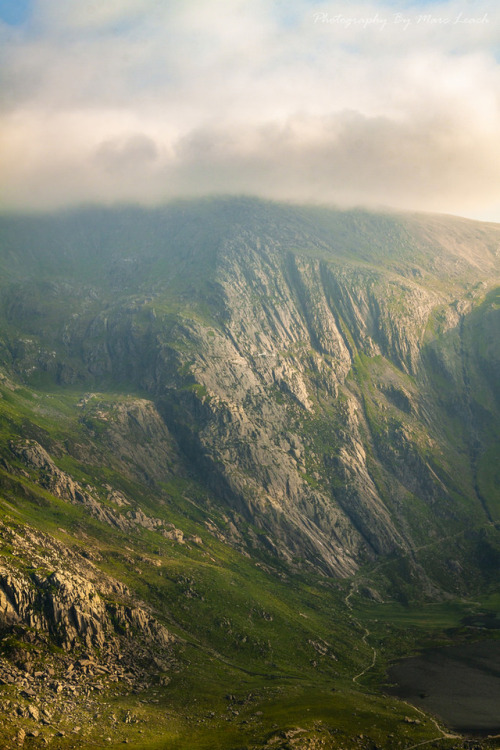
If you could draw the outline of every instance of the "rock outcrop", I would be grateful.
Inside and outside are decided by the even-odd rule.
[[[111,503],[111,507],[106,507],[101,500],[97,499],[98,490],[92,487],[84,488],[67,473],[58,468],[47,452],[37,441],[31,440],[18,441],[11,441],[10,448],[13,455],[20,459],[26,467],[34,473],[38,484],[56,496],[76,505],[80,505],[86,508],[92,517],[99,521],[115,527],[123,531],[130,531],[139,526],[151,530],[161,530],[167,538],[182,540],[182,532],[176,529],[177,536],[172,533],[172,524],[167,524],[161,519],[149,516],[139,507],[132,509],[127,509],[130,503],[123,494],[111,488],[106,495],[107,502]]]
[[[148,607],[136,599],[125,585],[102,572],[82,553],[68,548],[52,537],[28,526],[0,523],[2,554],[0,565],[0,635],[5,645],[13,635],[17,645],[0,657],[0,681],[4,684],[13,684],[21,689],[38,690],[51,676],[56,694],[66,690],[68,684],[78,691],[95,689],[96,678],[118,680],[126,687],[143,686],[164,677],[174,660],[172,649],[177,640],[154,616]],[[63,649],[58,657],[54,657],[53,646]]]
[[[27,526],[20,528],[0,523],[0,535],[3,551],[10,551],[10,559],[3,556],[0,565],[0,626],[5,629],[20,624],[46,634],[67,652],[76,649],[103,649],[108,653],[118,652],[120,648],[119,639],[133,633],[135,639],[139,633],[146,644],[166,647],[175,640],[133,596],[124,584],[105,575],[83,555],[69,549],[53,538]]]

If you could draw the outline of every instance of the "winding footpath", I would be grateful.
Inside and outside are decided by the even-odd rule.
[[[361,641],[367,646],[371,648],[373,653],[371,663],[359,673],[352,677],[352,682],[357,683],[360,678],[374,667],[377,657],[377,652],[376,648],[370,645],[367,640],[371,634],[369,628],[359,622],[352,613],[353,609],[350,600],[353,594],[356,592],[357,588],[353,581],[349,592],[345,598],[345,604],[350,613],[351,620],[361,629],[365,631]],[[414,750],[419,747],[447,739],[463,739],[461,735],[447,732],[442,728],[434,717],[426,713],[417,707],[405,701],[401,701],[418,713],[427,720],[432,722],[440,733],[438,737],[423,741],[410,746],[405,747],[404,750]]]
[[[352,682],[357,683],[360,678],[374,667],[377,657],[377,650],[367,642],[367,639],[371,634],[369,629],[358,621],[352,614],[352,606],[350,602],[350,597],[354,594],[355,590],[354,584],[351,584],[351,589],[345,599],[345,603],[350,612],[351,620],[361,629],[365,631],[361,641],[367,646],[372,649],[373,654],[371,663],[359,673],[352,677]]]
[[[447,732],[443,729],[441,727],[436,719],[412,704],[411,704],[406,701],[401,701],[424,717],[426,720],[430,720],[436,727],[436,729],[442,734],[439,736],[407,747],[403,750],[414,750],[414,748],[420,747],[431,743],[441,741],[445,739],[463,739],[461,735]]]

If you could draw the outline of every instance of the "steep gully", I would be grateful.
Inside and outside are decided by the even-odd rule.
[[[486,499],[482,493],[479,485],[478,476],[478,468],[481,444],[479,438],[479,432],[474,412],[471,406],[472,396],[472,392],[470,378],[468,371],[468,366],[466,350],[464,343],[465,330],[464,315],[461,315],[459,326],[460,350],[460,357],[464,387],[464,402],[470,431],[469,448],[470,462],[473,479],[473,483],[474,491],[490,523],[494,523]]]

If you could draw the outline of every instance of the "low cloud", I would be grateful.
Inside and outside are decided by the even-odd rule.
[[[482,2],[474,2],[474,23],[452,23],[464,9],[458,2],[428,5],[427,21],[418,21],[418,11],[409,6],[407,28],[396,22],[394,4],[366,3],[335,5],[294,0],[288,4],[188,0],[166,4],[151,0],[112,0],[105,6],[68,0],[60,14],[55,0],[37,0],[31,24],[14,32],[1,28],[6,93],[0,123],[4,147],[0,165],[4,180],[3,208],[48,209],[81,201],[160,203],[173,197],[218,193],[244,193],[285,200],[377,205],[455,213],[500,219],[500,145],[500,67],[494,55],[494,41],[500,33],[500,24]],[[323,22],[320,18],[334,18],[334,12],[355,20],[378,16],[378,24]]]
[[[94,153],[94,161],[98,167],[110,173],[120,175],[128,173],[139,172],[147,168],[158,159],[159,151],[153,139],[143,134],[134,134],[125,137],[109,139],[100,144]]]

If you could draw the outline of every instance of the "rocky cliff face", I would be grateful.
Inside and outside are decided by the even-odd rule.
[[[71,722],[79,735],[83,726],[91,726],[91,715],[100,709],[100,692],[112,690],[117,683],[127,692],[147,689],[154,685],[165,684],[177,662],[174,652],[176,638],[155,619],[147,605],[137,600],[123,583],[106,575],[93,564],[90,551],[70,549],[52,537],[29,526],[11,522],[0,522],[0,684],[3,688],[0,710],[12,721],[21,720],[25,729],[20,729],[13,746],[22,746],[29,727],[31,737],[41,736],[40,727],[56,728]]]
[[[234,515],[241,542],[252,546],[244,524],[257,527],[261,544],[294,565],[312,564],[333,575],[346,576],[366,561],[397,552],[412,554],[427,537],[450,534],[474,516],[480,523],[493,520],[495,502],[479,488],[478,465],[499,440],[478,416],[486,389],[489,413],[498,415],[498,401],[486,372],[496,368],[490,351],[478,361],[471,340],[472,328],[485,339],[499,326],[494,304],[483,301],[499,274],[499,228],[445,217],[383,216],[286,208],[253,202],[223,202],[140,215],[133,228],[119,215],[88,226],[89,239],[80,238],[82,255],[90,243],[101,251],[83,259],[67,239],[68,227],[52,226],[67,268],[48,282],[23,281],[18,269],[12,293],[8,288],[4,310],[8,324],[4,342],[6,367],[24,379],[104,387],[111,382],[146,391],[157,407],[88,417],[105,425],[108,443],[125,464],[141,466],[144,481],[154,482],[180,471],[195,473]],[[38,454],[39,468],[49,489],[86,505],[111,523],[131,524],[130,517],[105,508],[80,488],[72,487]],[[88,285],[75,290],[72,272],[83,266]],[[50,233],[46,225],[35,257],[40,264]],[[64,299],[72,312],[62,319],[57,311]],[[453,392],[447,404],[442,392],[443,379]],[[128,224],[127,253],[121,244]],[[473,437],[470,433],[470,414],[475,414]],[[149,450],[150,435],[161,436]],[[14,345],[13,331],[20,331],[20,342]]]
[[[0,608],[2,627],[10,631],[15,626],[36,632],[36,640],[51,638],[65,651],[79,654],[97,649],[107,654],[110,660],[116,659],[127,648],[121,642],[141,634],[144,651],[166,648],[176,640],[133,596],[124,584],[105,575],[88,559],[85,550],[79,553],[69,549],[48,535],[27,526],[1,524],[2,555],[0,575]]]
[[[157,530],[168,536],[171,532],[162,520],[148,515],[139,507],[134,507],[124,494],[109,486],[105,487],[104,501],[100,498],[97,489],[91,486],[84,488],[68,474],[57,467],[45,449],[33,439],[10,443],[11,453],[20,460],[31,471],[31,475],[39,486],[47,490],[55,496],[63,499],[74,505],[81,505],[88,511],[89,515],[101,522],[117,528],[125,532],[131,532],[138,526],[151,530]],[[145,466],[149,466],[150,457],[147,449],[142,453],[139,447],[135,456],[135,467],[139,466],[141,478],[145,473]],[[153,430],[158,417],[152,405],[145,402],[146,406],[142,408],[151,421],[148,425],[148,432]],[[123,429],[119,446],[125,450],[128,445],[126,429]],[[99,415],[105,422],[107,418],[100,408]],[[158,462],[163,457],[160,449],[157,455]],[[121,416],[123,409],[119,406],[116,410]],[[111,436],[111,444],[116,450],[116,444]],[[127,459],[126,452],[120,459]],[[162,433],[164,428],[160,421]],[[114,435],[113,429],[110,435]]]

